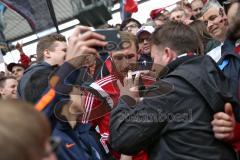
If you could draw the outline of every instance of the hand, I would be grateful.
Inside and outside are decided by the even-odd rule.
[[[89,27],[81,26],[77,26],[74,30],[72,34],[69,38],[69,42],[68,44],[66,60],[71,64],[77,67],[83,63],[86,65],[93,62],[92,61],[93,59],[92,58],[93,56],[97,56],[97,51],[94,47],[98,46],[102,47],[108,44],[107,43],[107,42],[102,41],[106,38],[104,36],[91,31]]]
[[[22,46],[23,45],[17,42],[16,46],[15,47],[21,54],[23,51]]]
[[[132,160],[132,156],[129,156],[121,154],[121,156],[120,160]]]
[[[236,122],[232,107],[233,106],[229,103],[226,103],[224,107],[225,108],[225,112],[219,112],[214,115],[214,120],[210,123],[212,124],[215,138],[219,139],[220,140],[224,140],[228,141],[233,139],[234,135],[234,131],[236,124]]]
[[[118,79],[117,84],[120,90],[120,96],[126,95],[131,97],[137,100],[138,98],[139,100],[139,89],[138,91],[139,84],[140,72],[136,72],[135,78],[133,78],[133,72],[131,71],[129,71],[127,75],[124,79],[123,82],[123,86],[122,84]]]

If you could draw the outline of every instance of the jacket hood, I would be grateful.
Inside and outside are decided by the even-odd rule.
[[[209,56],[196,56],[187,60],[175,68],[167,77],[172,76],[176,76],[181,78],[188,82],[189,84],[193,86],[206,101],[215,113],[223,110],[223,105],[224,107],[225,102],[229,102],[236,103],[236,101],[234,101],[233,97],[229,90],[229,82],[217,65]],[[205,86],[203,87],[198,87],[200,86]]]

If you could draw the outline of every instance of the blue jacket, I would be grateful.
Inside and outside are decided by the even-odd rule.
[[[98,160],[103,159],[102,154],[101,156],[102,151],[99,145],[99,144],[96,143],[96,139],[94,137],[95,131],[92,129],[90,124],[81,124],[77,123],[75,127],[72,129],[68,122],[66,122],[58,121],[54,129],[53,128],[52,136],[61,138],[61,144],[57,154],[58,160]]]
[[[240,102],[240,56],[235,51],[235,42],[228,40],[227,39],[224,43],[224,44],[222,47],[222,56],[218,63],[218,64],[220,68],[223,72],[225,76],[229,79],[230,85],[230,90],[233,95],[238,102]],[[236,118],[239,123],[240,121],[240,109],[239,104],[236,104],[237,107],[234,107],[235,115]]]

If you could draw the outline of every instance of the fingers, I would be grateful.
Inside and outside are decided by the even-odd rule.
[[[225,113],[231,117],[234,118],[234,114],[232,106],[230,103],[226,103],[224,107]]]
[[[225,134],[220,133],[216,133],[214,134],[215,138],[222,140],[230,140],[232,137],[232,135],[227,133]]]
[[[138,72],[135,77],[134,82],[133,81],[134,86],[137,86],[135,87],[139,86],[139,81],[141,73],[139,72]]]
[[[222,119],[215,119],[210,123],[214,126],[218,126],[229,127],[234,127],[234,125],[231,121],[227,121]]]
[[[223,112],[219,112],[214,115],[214,119],[211,123],[213,128],[214,136],[218,139],[228,140],[232,139],[232,138],[234,134],[235,123],[233,118],[227,114]],[[228,111],[231,111],[231,109],[227,108]],[[227,105],[229,108],[229,104],[227,104]],[[224,105],[226,106],[226,104]]]
[[[121,82],[119,81],[121,80],[117,80],[117,84],[120,90],[122,90],[123,86]]]
[[[222,112],[217,112],[219,113],[214,114],[214,119],[220,119],[228,121],[231,121],[231,117],[227,114]]]
[[[81,26],[76,26],[73,31],[70,37],[78,37],[81,33],[92,30],[89,28],[91,27]]]
[[[88,31],[84,33],[79,37],[83,40],[94,39],[105,40],[105,36],[92,31]]]

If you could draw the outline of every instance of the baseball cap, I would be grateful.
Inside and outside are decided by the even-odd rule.
[[[22,64],[18,63],[11,63],[7,65],[7,67],[8,71],[12,72],[13,67],[17,66],[21,67],[25,69],[25,68]]]
[[[159,9],[155,9],[150,12],[150,16],[153,20],[159,16],[159,15],[164,13],[165,11],[165,9],[163,8],[157,8]]]
[[[153,33],[155,29],[151,26],[143,26],[137,31],[137,35],[138,39],[140,35],[142,32],[147,32],[151,34]]]

